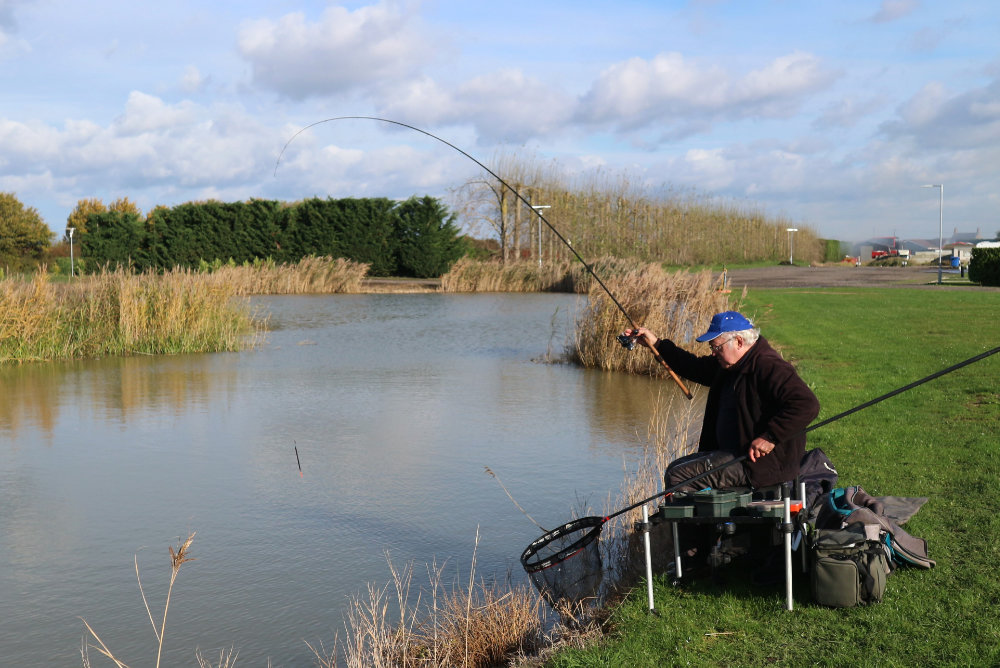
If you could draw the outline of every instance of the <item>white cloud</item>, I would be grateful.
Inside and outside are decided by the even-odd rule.
[[[615,125],[624,130],[635,130],[652,125],[690,132],[703,131],[712,120],[741,119],[754,117],[775,118],[787,117],[796,111],[806,95],[828,85],[838,74],[823,67],[818,58],[810,54],[797,51],[775,59],[763,67],[738,77],[717,66],[702,67],[688,61],[679,53],[659,54],[651,60],[633,58],[607,68],[580,101],[579,118],[589,123]]]
[[[904,17],[910,14],[918,8],[921,4],[916,0],[883,0],[878,11],[871,17],[871,21],[878,23],[883,23],[895,21]]]
[[[448,89],[427,77],[422,77],[393,91],[393,95],[385,97],[379,113],[394,119],[408,119],[410,123],[427,124],[469,124],[475,129],[481,143],[500,142],[521,142],[560,129],[571,117],[573,100],[557,86],[548,85],[515,69],[506,69],[475,77]]]
[[[412,77],[434,54],[434,43],[420,31],[420,17],[407,6],[386,2],[351,11],[339,6],[329,6],[317,22],[309,22],[302,13],[289,14],[276,21],[262,19],[246,22],[239,31],[238,42],[240,53],[252,66],[254,83],[293,99],[343,94],[354,90],[382,87]]]
[[[128,97],[124,114],[115,120],[114,127],[115,133],[122,136],[137,135],[156,131],[171,132],[178,132],[198,121],[203,112],[192,103],[187,101],[174,105],[165,104],[160,98],[133,90]]]
[[[181,90],[187,93],[195,93],[201,91],[207,83],[207,79],[202,74],[197,67],[193,65],[189,65],[184,71],[181,78],[180,83]]]
[[[951,96],[942,84],[935,82],[927,84],[916,94],[899,107],[898,120],[884,123],[881,131],[890,138],[911,140],[924,150],[965,150],[980,151],[1000,143],[1000,78],[985,86]]]
[[[832,128],[849,128],[854,126],[864,118],[884,107],[886,103],[886,97],[881,94],[866,96],[849,95],[842,97],[827,105],[823,112],[817,117],[813,124],[814,128],[822,130]]]

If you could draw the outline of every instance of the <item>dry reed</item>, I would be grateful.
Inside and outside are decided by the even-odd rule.
[[[542,603],[540,597],[527,586],[487,581],[475,575],[475,556],[467,580],[457,580],[449,587],[444,584],[445,565],[428,567],[429,591],[419,593],[412,602],[412,564],[402,569],[395,567],[387,555],[395,597],[390,592],[390,585],[379,587],[369,583],[366,594],[353,597],[345,621],[346,641],[340,643],[335,638],[333,652],[309,645],[322,668],[334,668],[339,665],[355,668],[392,668],[409,666],[430,668],[462,666],[468,668],[500,665],[512,657],[531,653],[538,647],[542,637]]]
[[[234,294],[241,296],[356,293],[361,292],[362,283],[371,265],[340,258],[308,256],[295,263],[276,263],[272,261],[259,261],[240,265],[222,264],[205,275],[205,280],[212,284],[232,290]]]
[[[137,555],[135,559],[135,570],[142,599],[157,640],[156,668],[160,666],[165,635],[166,621],[171,599],[172,590],[181,566],[185,563],[193,560],[188,551],[196,533],[192,532],[184,542],[179,545],[176,552],[172,546],[168,547],[171,559],[171,573],[162,615],[158,628],[147,600],[140,576]],[[81,650],[81,654],[84,666],[90,668],[88,649],[95,649],[114,663],[119,668],[128,668],[127,664],[118,659],[86,620],[82,620],[90,635],[97,644],[89,644],[85,642]],[[229,658],[224,653],[220,659],[221,664],[222,658],[235,660],[230,654]],[[203,660],[199,655],[199,663]]]
[[[232,289],[203,282],[194,271],[176,270],[162,274],[136,274],[119,269],[79,278],[68,284],[50,282],[48,275],[41,271],[28,280],[13,278],[0,281],[0,362],[42,361],[113,355],[233,351],[253,345],[262,323],[252,315],[248,301],[235,298]]]
[[[668,338],[685,348],[693,348],[695,336],[704,331],[713,314],[729,309],[729,295],[719,290],[719,285],[711,271],[667,273],[658,264],[646,264],[623,274],[609,276],[603,281],[633,322],[646,327],[662,338]],[[666,372],[645,349],[628,350],[619,344],[615,337],[630,326],[618,308],[603,289],[595,285],[590,288],[589,303],[578,323],[574,348],[568,351],[572,359],[585,367],[663,376]]]
[[[441,289],[446,292],[552,292],[587,293],[595,282],[589,271],[578,261],[565,260],[540,266],[535,261],[506,262],[477,260],[466,257],[456,262],[448,273],[441,277]],[[604,257],[591,264],[590,269],[605,281],[607,277],[626,274],[635,263],[612,257]]]

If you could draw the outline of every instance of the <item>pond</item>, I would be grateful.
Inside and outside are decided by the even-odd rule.
[[[583,301],[572,295],[381,295],[258,298],[253,303],[269,316],[269,332],[263,345],[243,353],[106,359],[0,368],[0,554],[0,654],[5,665],[79,665],[85,619],[120,658],[131,665],[154,665],[157,645],[136,578],[136,561],[152,614],[160,620],[170,577],[169,549],[197,532],[173,590],[166,627],[163,665],[193,665],[196,647],[215,658],[221,648],[234,647],[241,665],[312,666],[310,644],[331,646],[336,633],[344,636],[344,614],[352,596],[392,581],[387,559],[398,567],[413,562],[417,586],[432,562],[445,567],[446,580],[467,579],[474,554],[477,575],[507,574],[522,580],[519,552],[541,532],[507,495],[544,527],[562,524],[585,502],[597,513],[622,484],[624,467],[640,458],[652,404],[662,382],[545,362],[562,351]],[[107,663],[91,651],[94,666]]]

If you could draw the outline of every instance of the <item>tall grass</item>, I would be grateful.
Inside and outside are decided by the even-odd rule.
[[[441,287],[443,292],[534,292],[551,291],[553,285],[561,284],[566,275],[567,263],[563,262],[556,266],[551,264],[540,268],[536,263],[524,262],[504,264],[499,262],[481,261],[466,257],[458,260],[441,279]]]
[[[112,355],[234,351],[253,345],[262,322],[252,314],[248,301],[235,298],[233,290],[222,283],[208,284],[192,271],[176,270],[161,275],[137,274],[120,269],[79,278],[68,284],[53,284],[43,271],[28,279],[12,278],[0,281],[0,362],[46,361]]]
[[[667,273],[657,264],[645,264],[602,280],[632,321],[653,331],[661,338],[669,338],[683,347],[697,346],[693,339],[703,332],[714,314],[732,308],[729,294],[721,291],[719,283],[711,271]],[[572,359],[585,367],[663,376],[666,372],[645,349],[628,350],[619,344],[615,337],[629,327],[629,323],[605,291],[597,284],[590,287],[589,301],[576,330],[575,347],[570,351]]]
[[[476,576],[474,557],[467,579],[457,578],[449,584],[445,582],[443,565],[433,564],[428,567],[429,588],[414,595],[412,585],[413,565],[397,569],[389,559],[392,582],[382,587],[369,584],[366,594],[354,596],[345,621],[345,640],[335,639],[332,650],[310,645],[321,668],[392,668],[410,666],[437,668],[462,666],[469,668],[501,665],[514,656],[523,656],[536,650],[542,638],[542,606],[540,597],[525,585],[510,586],[509,582],[499,582]]]
[[[202,272],[208,284],[232,290],[234,294],[242,296],[356,293],[361,292],[362,282],[369,269],[370,265],[341,258],[308,256],[295,263],[278,263],[268,260],[242,264],[221,264],[216,267],[206,266],[210,271]]]

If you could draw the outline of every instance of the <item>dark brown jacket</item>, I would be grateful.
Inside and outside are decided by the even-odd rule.
[[[700,452],[720,449],[716,439],[716,428],[721,390],[727,382],[733,383],[738,413],[737,425],[744,455],[754,439],[761,436],[777,445],[773,451],[756,462],[744,461],[752,486],[758,488],[793,480],[798,474],[800,461],[804,455],[806,439],[804,430],[819,413],[819,401],[792,366],[761,337],[732,368],[723,369],[713,355],[699,357],[678,347],[672,341],[661,339],[656,348],[670,367],[682,377],[709,387],[699,447]]]

